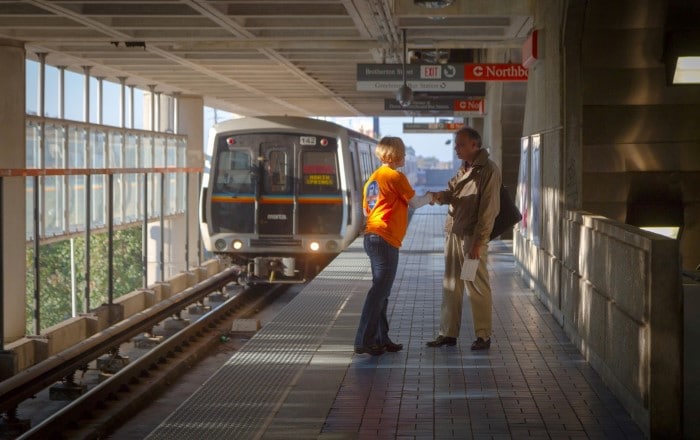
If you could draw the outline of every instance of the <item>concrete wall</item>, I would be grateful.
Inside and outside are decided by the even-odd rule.
[[[520,272],[643,429],[653,437],[682,436],[682,307],[679,278],[681,263],[689,268],[698,248],[689,250],[688,242],[696,242],[699,162],[698,127],[689,121],[700,112],[694,86],[682,98],[680,90],[666,86],[661,57],[666,2],[625,0],[620,2],[586,1],[549,2],[535,1],[534,26],[540,33],[540,59],[530,70],[522,135],[540,141],[539,155],[540,169],[530,169],[531,181],[519,187],[519,195],[538,196],[539,202],[526,206],[539,220],[515,231],[514,248]],[[680,189],[687,224],[681,242],[665,239],[624,224],[634,185],[653,188],[657,185]],[[599,215],[582,214],[581,208]]]

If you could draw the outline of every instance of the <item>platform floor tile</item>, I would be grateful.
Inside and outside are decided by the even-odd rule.
[[[490,269],[494,301],[494,334],[491,349],[482,353],[469,350],[473,337],[469,300],[465,298],[461,336],[454,347],[430,348],[424,345],[438,333],[442,282],[444,208],[428,206],[414,213],[400,254],[399,269],[389,303],[391,339],[404,345],[403,351],[376,356],[353,354],[353,340],[364,298],[371,281],[369,265],[360,240],[336,259],[238,353],[148,438],[161,439],[333,439],[640,439],[645,437],[547,310],[517,276],[509,242],[496,241],[490,245]]]

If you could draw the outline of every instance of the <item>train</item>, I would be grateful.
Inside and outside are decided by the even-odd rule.
[[[212,161],[202,177],[200,212],[201,237],[206,250],[230,261],[240,268],[239,282],[246,285],[262,283],[299,283],[307,280],[325,263],[347,248],[363,229],[362,192],[363,184],[380,164],[375,155],[377,141],[371,137],[328,121],[294,116],[265,116],[234,119],[214,125],[210,131],[208,145]]]

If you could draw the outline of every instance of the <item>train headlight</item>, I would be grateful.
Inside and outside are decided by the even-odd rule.
[[[336,241],[332,240],[331,240],[326,243],[326,247],[325,245],[327,251],[334,252],[338,250],[338,244]]]
[[[320,249],[320,245],[319,242],[314,241],[309,244],[309,249],[314,252],[316,252]]]
[[[221,239],[217,239],[214,244],[216,250],[221,251],[225,250],[226,248],[226,244],[225,240]]]
[[[243,248],[243,242],[239,240],[234,240],[231,245],[234,250],[239,250]]]

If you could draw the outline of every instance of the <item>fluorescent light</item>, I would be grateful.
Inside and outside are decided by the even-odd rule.
[[[650,227],[641,227],[640,229],[650,232],[658,234],[673,239],[677,239],[680,227],[662,226],[652,226]]]
[[[673,79],[673,84],[700,84],[700,56],[679,56],[677,60],[676,67]]]

